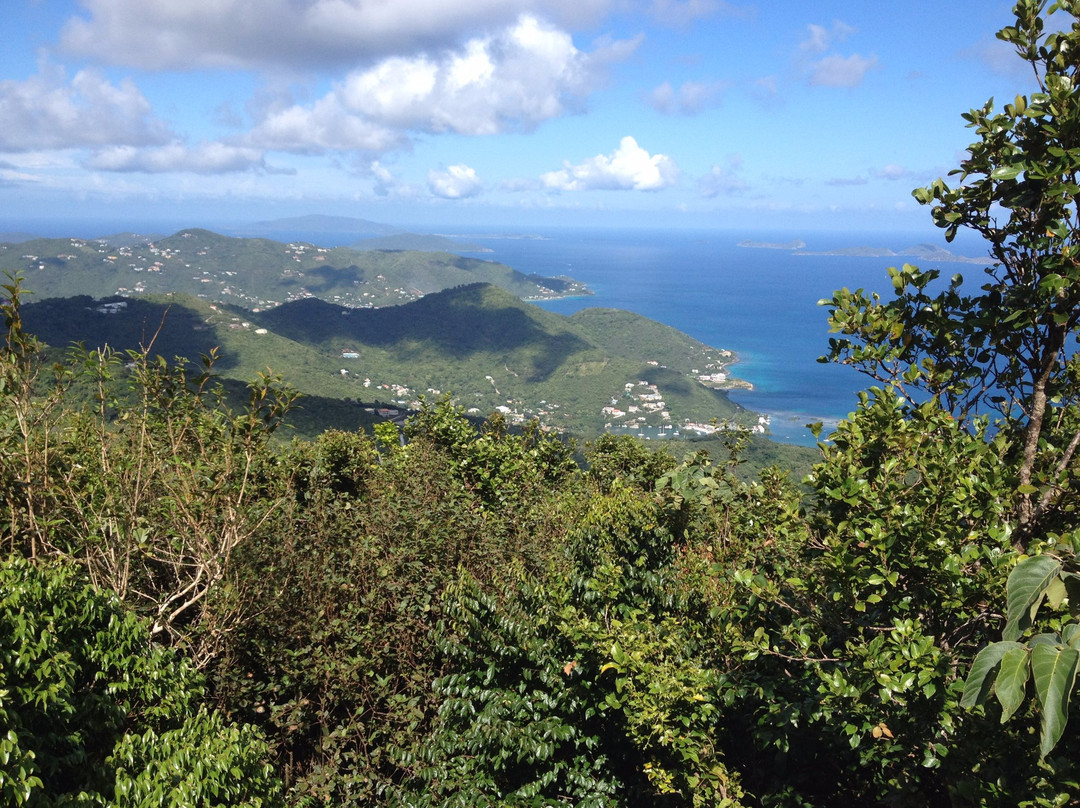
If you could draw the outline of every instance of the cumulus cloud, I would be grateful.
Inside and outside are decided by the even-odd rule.
[[[685,115],[694,115],[721,103],[724,92],[728,85],[723,82],[714,82],[708,83],[688,81],[676,89],[669,82],[665,82],[654,89],[646,99],[650,106],[663,114],[670,115],[678,114]]]
[[[23,81],[0,80],[0,151],[14,152],[101,146],[118,144],[135,146],[156,145],[168,142],[173,137],[167,126],[153,115],[150,104],[131,80],[126,79],[117,84],[111,83],[95,70],[81,70],[69,82],[62,69],[45,65],[36,76]]]
[[[446,170],[437,171],[433,170],[429,171],[428,180],[429,190],[436,196],[448,199],[458,199],[471,197],[477,195],[482,190],[483,184],[473,168],[463,164],[449,166]]]
[[[384,197],[390,196],[397,184],[397,180],[389,170],[378,161],[371,161],[369,168],[371,174],[374,179],[373,191],[377,196]]]
[[[512,26],[496,34],[471,39],[460,48],[437,56],[395,57],[352,75],[335,91],[338,102],[351,113],[389,126],[434,132],[451,131],[471,135],[494,134],[510,128],[529,130],[544,120],[560,116],[598,86],[607,53],[603,51],[587,55],[575,48],[570,35],[531,16],[523,16]]]
[[[310,106],[294,105],[270,111],[262,121],[249,132],[246,139],[251,146],[259,148],[304,153],[319,153],[336,150],[380,153],[404,146],[408,141],[404,134],[352,113],[342,105],[336,93],[333,92]]]
[[[203,143],[193,148],[177,142],[162,147],[147,149],[140,149],[129,146],[119,146],[107,148],[95,153],[87,162],[87,167],[97,170],[120,172],[161,173],[179,172],[202,174],[224,174],[266,168],[262,153],[253,149],[234,146],[217,142]]]
[[[645,149],[641,148],[632,136],[622,138],[618,149],[610,155],[598,155],[575,165],[566,162],[561,170],[544,173],[540,178],[544,186],[551,189],[570,191],[585,190],[632,190],[655,191],[671,186],[677,181],[679,173],[674,161],[664,154],[650,155]]]
[[[836,19],[830,27],[810,23],[807,27],[807,37],[799,44],[799,52],[805,55],[821,54],[825,52],[837,43],[843,41],[856,32],[855,28]]]
[[[62,44],[67,50],[106,62],[148,69],[236,68],[267,67],[290,70],[374,62],[394,54],[450,48],[478,32],[507,26],[524,13],[541,13],[555,23],[570,26],[595,22],[612,6],[613,0],[361,0],[260,0],[255,5],[249,0],[82,0],[86,15],[71,19],[64,28]]]
[[[901,166],[896,164],[889,164],[874,172],[877,177],[889,180],[897,180],[904,179],[910,176],[909,172]]]
[[[587,95],[601,84],[607,64],[624,57],[636,46],[637,40],[612,42],[587,54],[577,49],[567,33],[526,14],[505,30],[467,40],[460,48],[411,56],[392,56],[365,69],[354,71],[322,98],[310,105],[295,105],[270,111],[251,133],[250,143],[258,147],[298,151],[357,150],[380,152],[405,146],[408,131],[478,135],[531,130],[542,122],[579,108]]]

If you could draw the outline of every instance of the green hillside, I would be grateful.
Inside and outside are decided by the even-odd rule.
[[[256,310],[311,296],[352,307],[374,307],[399,304],[445,288],[479,282],[494,284],[519,297],[536,299],[588,292],[584,285],[570,279],[527,276],[504,265],[443,252],[358,250],[347,248],[326,248],[304,243],[284,243],[261,238],[234,238],[199,229],[190,229],[156,240],[131,238],[129,234],[113,239],[42,239],[0,244],[0,264],[6,271],[23,273],[26,287],[38,297],[99,296],[179,293]]]
[[[195,358],[217,347],[221,350],[217,370],[225,379],[246,380],[269,367],[310,397],[307,406],[319,407],[319,400],[381,402],[400,407],[415,406],[420,396],[436,397],[449,392],[463,406],[481,416],[500,408],[512,422],[538,418],[548,426],[593,435],[606,424],[627,430],[685,428],[688,423],[706,424],[714,419],[756,423],[756,416],[732,403],[723,392],[705,387],[690,372],[722,358],[722,354],[668,327],[627,312],[618,315],[626,329],[654,335],[651,352],[641,356],[634,345],[598,339],[595,317],[566,317],[526,304],[504,290],[481,283],[434,293],[402,306],[358,310],[310,298],[257,312],[178,295],[131,299],[54,298],[23,306],[27,329],[58,349],[76,342],[125,350],[149,346],[154,354]]]

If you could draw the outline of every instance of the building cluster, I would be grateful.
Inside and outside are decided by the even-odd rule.
[[[601,409],[601,415],[610,420],[605,426],[610,429],[615,421],[619,421],[619,425],[625,427],[643,426],[659,418],[661,422],[669,422],[671,417],[662,395],[656,385],[644,380],[633,382],[627,382],[621,395],[612,397],[610,404]]]

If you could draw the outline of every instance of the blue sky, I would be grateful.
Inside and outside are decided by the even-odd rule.
[[[907,230],[927,227],[929,212],[912,201],[910,190],[949,172],[973,138],[959,115],[993,96],[1004,101],[1032,88],[1022,64],[993,34],[1011,21],[1010,3],[991,0],[910,0],[904,3],[677,0],[6,0],[0,71],[0,231],[23,222],[97,220],[209,225],[314,213],[354,216],[415,226],[564,224],[762,229]]]

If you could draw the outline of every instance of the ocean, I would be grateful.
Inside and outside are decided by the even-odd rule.
[[[536,304],[563,315],[594,306],[628,309],[671,326],[711,346],[733,350],[740,358],[732,373],[752,383],[754,390],[730,394],[743,406],[772,416],[770,430],[775,440],[806,445],[816,443],[807,423],[822,422],[826,434],[856,407],[858,393],[874,382],[852,368],[817,361],[829,348],[828,308],[817,303],[842,287],[867,289],[890,299],[892,287],[886,272],[889,266],[918,261],[911,258],[838,255],[801,255],[788,250],[737,246],[743,240],[784,244],[796,238],[806,241],[805,251],[829,251],[860,246],[885,247],[898,252],[920,242],[947,246],[937,233],[776,233],[550,229],[513,235],[478,232],[447,233],[492,251],[475,255],[504,263],[522,272],[571,276],[588,284],[595,295]],[[981,266],[949,262],[935,265],[947,277],[957,271],[974,280]],[[948,247],[954,254],[981,255],[977,243]]]

